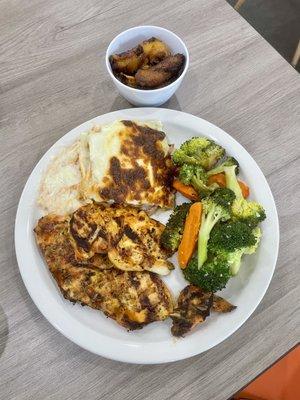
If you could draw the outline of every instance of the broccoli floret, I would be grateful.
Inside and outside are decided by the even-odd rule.
[[[224,148],[217,144],[213,141],[209,139],[202,137],[195,137],[187,141],[182,144],[179,149],[175,150],[172,156],[174,163],[180,165],[186,164],[198,165],[202,166],[204,169],[209,170],[224,156],[225,152]]]
[[[227,157],[225,161],[221,164],[215,168],[207,172],[208,176],[220,173],[225,173],[226,183],[226,187],[232,190],[235,194],[237,198],[239,198],[243,197],[242,192],[237,179],[237,175],[239,171],[239,165],[236,159],[232,157]]]
[[[192,180],[192,185],[196,190],[202,198],[207,196],[209,195],[215,190],[219,188],[219,185],[216,183],[214,183],[210,185],[205,184],[204,182],[196,177],[193,177]]]
[[[239,165],[237,161],[232,157],[228,157],[222,164],[211,170],[207,172],[208,176],[223,172],[225,173],[226,181],[226,187],[234,192],[236,196],[236,198],[233,203],[232,210],[233,218],[239,220],[246,224],[251,228],[255,227],[262,221],[266,218],[265,212],[263,207],[259,203],[252,201],[248,201],[244,199],[241,189],[236,176],[239,171]]]
[[[204,149],[205,149],[211,144],[211,140],[205,137],[194,137],[184,142],[180,147],[185,153],[190,154],[197,154],[197,152],[201,151]]]
[[[191,203],[183,203],[182,205],[176,206],[168,221],[162,234],[160,238],[160,242],[161,246],[171,254],[177,250],[181,240],[183,232],[186,217],[188,213]]]
[[[237,179],[236,172],[237,166],[235,165],[231,166],[224,167],[225,176],[226,180],[226,187],[230,189],[235,193],[237,199],[238,198],[243,198],[243,196],[241,188]]]
[[[252,246],[248,246],[245,250],[245,254],[250,254],[248,255],[255,253],[257,249],[261,239],[262,233],[260,228],[259,227],[255,227],[257,228],[252,229],[252,234],[253,234],[255,238],[255,242]]]
[[[255,235],[249,227],[243,223],[238,221],[229,221],[224,223],[220,223],[215,226],[211,232],[210,238],[208,244],[208,249],[210,253],[217,254],[222,254],[225,256],[229,253],[241,248],[250,247],[255,245],[257,241]]]
[[[252,254],[256,251],[260,241],[261,236],[261,232],[260,228],[256,227],[252,232],[255,239],[255,243],[252,245],[238,249],[231,253],[229,253],[227,259],[230,266],[230,271],[233,276],[237,274],[239,270],[241,265],[242,257],[245,254]]]
[[[223,224],[219,224],[212,230],[210,239],[208,243],[209,252],[215,255],[223,257],[227,259],[230,266],[230,271],[232,275],[236,275],[239,270],[243,254],[249,254],[255,252],[259,242],[260,236],[260,231],[254,230],[254,231],[242,222],[237,221],[235,222],[228,222]]]
[[[224,223],[220,223],[212,230],[208,246],[209,252],[215,256],[221,256],[227,260],[230,266],[230,271],[232,275],[236,275],[238,273],[241,263],[242,256],[245,254],[251,254],[255,252],[258,246],[261,236],[261,232],[260,228],[251,229],[249,226],[239,221],[231,221]]]
[[[179,170],[179,180],[183,183],[187,185],[192,185],[198,193],[199,193],[200,197],[204,197],[210,194],[219,187],[216,183],[209,185],[207,183],[208,177],[205,170],[201,166],[189,164],[183,164]]]
[[[211,169],[224,155],[225,153],[225,149],[215,143],[216,142],[211,141],[211,143],[204,151],[202,157],[202,163],[201,165],[207,170]]]
[[[185,279],[194,284],[202,288],[203,290],[215,292],[224,288],[231,276],[230,271],[230,267],[226,259],[219,257],[215,257],[206,261],[203,266],[199,270],[198,266],[198,262],[195,256],[189,263],[186,269],[183,270],[183,272]]]
[[[178,177],[181,182],[187,185],[190,185],[193,177],[196,176],[200,179],[205,183],[207,183],[207,175],[205,171],[201,166],[189,164],[184,164],[180,166],[179,171],[179,175]]]
[[[216,190],[212,195],[204,199],[202,202],[203,209],[198,241],[198,267],[201,268],[206,260],[207,258],[207,246],[211,231],[218,221],[225,221],[231,218],[231,205],[235,198],[234,194],[230,189],[222,188]]]
[[[232,210],[233,218],[240,221],[244,223],[251,228],[254,228],[261,222],[266,218],[265,210],[264,210],[263,206],[256,202],[252,201],[248,201],[242,198],[238,198],[233,201]]]
[[[237,179],[237,175],[239,172],[239,164],[237,160],[233,157],[227,157],[221,164],[207,172],[208,177],[209,176],[214,175],[220,173],[225,173],[226,183],[226,187],[230,189],[235,193],[236,197],[237,198],[241,198],[243,197],[241,189]]]
[[[236,174],[240,173],[239,172],[239,164],[237,160],[233,157],[229,156],[231,157],[226,157],[226,159],[220,164],[214,168],[208,171],[207,170],[207,175],[209,176],[224,172],[224,168],[227,167],[236,166]]]
[[[244,255],[245,251],[245,249],[241,248],[243,249],[238,249],[233,252],[228,254],[227,260],[230,266],[230,272],[232,275],[233,276],[237,275],[241,265],[242,257]]]

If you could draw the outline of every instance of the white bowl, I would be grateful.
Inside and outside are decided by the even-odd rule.
[[[138,27],[131,28],[121,33],[114,38],[109,45],[106,52],[106,66],[110,76],[118,90],[120,94],[132,104],[138,106],[159,106],[166,102],[175,92],[180,85],[185,75],[189,65],[189,54],[186,46],[182,40],[174,33],[166,29],[155,26],[136,26]],[[165,87],[149,90],[136,89],[128,86],[119,81],[113,74],[109,60],[110,55],[126,51],[134,47],[144,40],[151,38],[152,37],[157,37],[167,44],[173,54],[180,53],[185,56],[185,65],[183,71],[177,79]]]

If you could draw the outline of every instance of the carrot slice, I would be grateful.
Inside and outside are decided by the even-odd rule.
[[[246,198],[249,196],[250,192],[249,186],[245,183],[244,182],[239,180],[238,182],[242,192],[243,197]]]
[[[211,175],[208,179],[208,184],[216,183],[221,187],[226,187],[226,181],[225,174],[223,173],[218,173],[220,174]],[[250,192],[250,190],[247,184],[239,180],[238,181],[239,185],[242,191],[243,197],[246,198],[249,196]]]
[[[210,185],[214,183],[216,183],[221,187],[223,188],[226,187],[226,182],[225,175],[224,173],[221,173],[217,174],[209,176],[208,180],[208,184]]]
[[[195,202],[190,208],[185,223],[182,239],[178,249],[178,261],[181,268],[185,269],[193,254],[197,243],[198,235],[201,222],[202,210],[202,206],[201,202]]]
[[[199,196],[195,189],[191,186],[183,184],[182,182],[177,179],[174,179],[173,183],[173,187],[184,196],[189,199],[193,201],[195,201],[199,200]]]

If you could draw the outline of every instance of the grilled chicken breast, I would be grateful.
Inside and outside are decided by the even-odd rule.
[[[97,254],[90,259],[78,261],[75,254],[70,234],[69,225],[70,219],[51,215],[40,219],[35,229],[36,240],[44,256],[50,270],[65,298],[71,301],[80,303],[102,311],[121,325],[130,330],[138,329],[151,322],[163,320],[169,316],[173,309],[172,297],[166,285],[154,274],[146,272],[125,272],[113,268],[106,256]]]
[[[236,308],[236,307],[221,297],[213,294],[212,292],[205,292],[200,288],[194,285],[187,285],[181,292],[178,298],[178,304],[171,316],[173,323],[171,330],[172,335],[179,337],[183,336],[196,326],[204,321],[210,314],[211,309],[214,311],[223,313],[230,312]]]
[[[206,317],[209,316],[210,312],[213,302],[213,293],[209,292],[205,292],[197,286],[193,285],[187,285],[181,292],[178,298],[178,304],[171,316],[173,320],[173,324],[171,329],[171,333],[175,336],[179,337],[184,335],[197,325],[205,321]]]
[[[88,259],[97,253],[102,254],[106,254],[111,247],[119,241],[121,234],[122,218],[120,218],[127,208],[125,206],[122,208],[114,205],[110,206],[106,203],[91,203],[76,210],[70,217],[70,233],[73,240],[75,254],[78,259]]]
[[[113,267],[106,254],[95,254],[88,259],[80,259],[76,256],[72,242],[69,225],[70,225],[70,216],[59,216],[50,214],[40,219],[34,231],[35,231],[37,242],[49,266],[50,270],[55,263],[55,259],[60,268],[68,267],[70,265],[77,267],[86,267],[90,269],[96,269],[98,270],[109,269]]]
[[[217,312],[224,313],[230,312],[237,308],[235,305],[233,305],[225,299],[221,297],[214,294],[213,297],[213,305],[212,307],[213,311]]]
[[[123,270],[132,271],[141,271],[146,270],[157,273],[161,275],[167,275],[174,267],[167,259],[167,253],[160,247],[160,238],[164,228],[164,225],[151,218],[143,211],[138,211],[136,215],[130,212],[126,213],[123,217],[122,224],[122,235],[117,244],[108,251],[108,257],[115,267]]]
[[[165,225],[149,217],[146,213],[131,206],[113,204],[113,205],[93,203],[82,207],[73,213],[70,220],[70,230],[72,241],[77,259],[86,260],[98,253],[107,253],[110,261],[116,268],[127,271],[141,271],[146,270],[166,276],[174,266],[167,259],[167,253],[160,247],[160,238]]]

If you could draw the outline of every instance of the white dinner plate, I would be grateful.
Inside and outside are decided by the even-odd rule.
[[[262,172],[248,152],[234,139],[221,129],[202,119],[189,114],[173,110],[158,108],[136,108],[113,112],[94,118],[70,131],[53,145],[36,165],[27,182],[20,199],[15,224],[15,248],[20,271],[25,285],[32,299],[41,312],[55,328],[68,338],[80,346],[92,352],[111,359],[132,363],[151,364],[175,361],[193,356],[211,348],[224,340],[236,331],[251,315],[262,299],[268,287],[274,271],[277,259],[279,239],[279,228],[277,212],[272,193]],[[228,314],[212,314],[207,320],[184,338],[176,339],[170,335],[171,321],[155,322],[137,331],[128,332],[111,319],[108,319],[99,311],[66,301],[61,294],[40,253],[34,238],[33,229],[41,215],[36,203],[39,184],[42,174],[49,162],[58,151],[78,138],[80,133],[87,130],[94,124],[107,124],[117,119],[161,120],[169,141],[177,147],[187,139],[199,135],[204,135],[216,141],[226,149],[228,154],[233,156],[240,162],[241,178],[250,185],[251,197],[265,206],[267,218],[262,224],[263,234],[260,246],[256,254],[245,257],[239,274],[230,280],[228,286],[221,293],[230,302],[237,305],[237,309]],[[180,270],[178,266],[164,280],[176,297],[186,284]],[[170,212],[160,212],[153,216],[165,223]],[[176,257],[172,258],[176,265]]]

